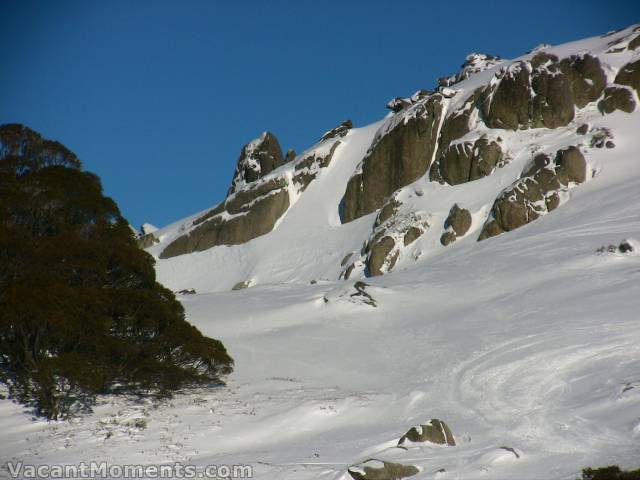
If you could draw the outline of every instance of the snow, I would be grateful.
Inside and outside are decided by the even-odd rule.
[[[414,478],[575,479],[583,467],[614,464],[639,468],[640,458],[640,216],[640,111],[601,116],[591,104],[567,128],[554,130],[499,131],[511,160],[484,179],[451,187],[421,179],[399,192],[406,209],[428,216],[430,228],[400,256],[393,272],[366,280],[365,291],[375,300],[375,307],[354,295],[356,279],[337,281],[344,255],[359,251],[370,234],[375,213],[341,226],[338,206],[348,182],[385,120],[347,132],[329,165],[296,200],[273,232],[246,243],[157,261],[158,279],[173,290],[195,288],[198,294],[180,296],[189,320],[207,335],[221,339],[237,363],[226,387],[185,392],[165,401],[104,396],[92,413],[65,423],[35,420],[20,406],[0,399],[0,462],[73,464],[90,459],[122,464],[185,462],[197,465],[251,464],[255,478],[349,480],[348,467],[373,459],[415,465],[421,470]],[[520,229],[480,242],[475,241],[497,195],[514,181],[537,152],[549,152],[581,142],[594,178],[566,192],[561,207]],[[434,417],[449,424],[457,443],[456,447],[411,444],[407,450],[395,447],[399,438],[414,425],[423,425]],[[544,50],[562,56],[585,50],[596,52],[610,64],[612,75],[634,52],[605,54],[608,43],[629,35],[630,30]],[[470,232],[446,248],[439,244],[444,222],[453,202],[471,211],[474,220]],[[588,136],[577,136],[575,128],[583,123],[612,130],[615,149],[588,148]],[[155,256],[202,212],[154,232],[162,242],[149,249]],[[459,93],[448,102],[457,103],[510,61],[454,85]],[[625,240],[636,247],[634,254],[596,253],[597,248]],[[251,279],[251,288],[231,292],[232,285]],[[324,141],[309,150],[327,151],[331,144]],[[278,176],[292,167],[288,165],[271,173]],[[484,133],[481,123],[469,138]]]

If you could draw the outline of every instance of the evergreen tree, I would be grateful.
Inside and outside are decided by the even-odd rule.
[[[38,133],[20,124],[0,125],[0,378],[8,387],[13,398],[34,408],[38,414],[54,419],[67,416],[77,408],[90,406],[96,394],[108,392],[148,392],[167,393],[184,386],[206,383],[221,384],[221,376],[230,373],[233,362],[221,342],[204,336],[185,320],[184,310],[172,293],[156,282],[153,258],[138,247],[131,230],[112,199],[104,196],[99,177],[83,170],[80,160],[60,143],[43,139]]]

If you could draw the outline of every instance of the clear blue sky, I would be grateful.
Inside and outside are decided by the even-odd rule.
[[[0,123],[21,122],[68,146],[83,160],[85,168],[101,175],[107,194],[113,197],[133,226],[147,221],[160,226],[217,203],[226,193],[241,146],[267,129],[276,134],[285,150],[291,146],[299,151],[312,144],[322,133],[349,117],[357,127],[384,117],[386,100],[434,86],[437,77],[455,73],[468,52],[477,51],[513,58],[541,43],[555,44],[603,33],[640,21],[640,2],[635,0],[533,1],[320,1],[52,1],[0,0]]]

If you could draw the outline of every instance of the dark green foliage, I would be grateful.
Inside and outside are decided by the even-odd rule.
[[[75,409],[89,406],[96,394],[108,392],[143,392],[166,393],[183,386],[199,383],[221,384],[220,376],[229,373],[233,362],[219,341],[205,337],[185,320],[183,308],[171,292],[156,282],[153,258],[138,247],[127,223],[112,200],[104,196],[98,176],[81,170],[81,164],[75,155],[59,143],[42,139],[38,133],[20,125],[2,125],[0,129],[0,377],[16,400],[34,407],[37,414],[52,418],[65,417]]]
[[[617,466],[610,466],[593,469],[589,468],[583,469],[582,474],[582,480],[640,480],[640,469],[629,471],[623,471]]]

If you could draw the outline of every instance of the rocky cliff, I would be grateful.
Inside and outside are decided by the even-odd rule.
[[[162,260],[224,246],[252,245],[233,261],[238,273],[233,283],[247,281],[261,271],[265,281],[296,279],[312,280],[319,270],[306,266],[322,264],[321,273],[329,279],[375,276],[419,262],[462,241],[481,241],[510,232],[556,211],[573,198],[572,190],[597,178],[598,166],[591,161],[592,152],[615,149],[616,124],[623,115],[637,118],[640,89],[640,27],[634,25],[624,30],[558,47],[544,45],[514,60],[476,53],[467,57],[460,71],[438,81],[433,90],[423,89],[408,97],[396,97],[386,105],[392,112],[384,119],[368,127],[356,128],[348,120],[323,134],[317,144],[298,155],[291,151],[284,156],[277,138],[268,131],[242,148],[226,199],[213,208],[157,232],[142,245]],[[286,244],[297,254],[298,267],[288,267],[279,246]],[[322,246],[318,252],[317,242],[308,241],[312,231]],[[242,255],[250,255],[257,260],[243,264]],[[267,262],[269,268],[255,270],[255,264]]]

